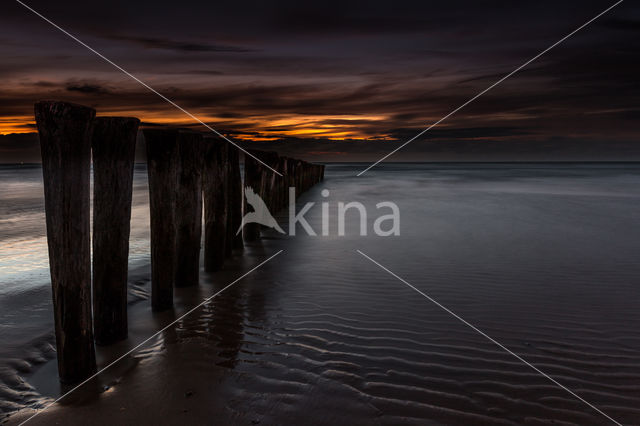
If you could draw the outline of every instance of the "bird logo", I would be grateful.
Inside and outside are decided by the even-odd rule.
[[[274,229],[280,233],[285,234],[284,230],[279,225],[268,209],[261,197],[255,193],[251,187],[247,186],[244,191],[244,194],[248,205],[250,205],[254,210],[245,214],[236,235],[240,233],[245,224],[252,223],[256,223]]]

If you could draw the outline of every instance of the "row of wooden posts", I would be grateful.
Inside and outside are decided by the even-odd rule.
[[[34,106],[41,148],[44,184],[47,236],[52,285],[59,378],[63,383],[77,383],[96,372],[94,340],[98,344],[108,344],[127,338],[127,276],[134,159],[139,119],[124,117],[95,117],[95,109],[65,102],[43,101]],[[173,308],[173,288],[198,285],[199,279],[203,204],[204,208],[204,270],[217,271],[234,251],[243,250],[244,242],[260,239],[260,224],[251,223],[238,235],[244,212],[249,211],[243,195],[239,149],[222,140],[192,131],[166,128],[152,128],[142,130],[145,140],[148,172],[151,237],[151,305],[157,311]],[[324,178],[324,166],[280,156],[273,152],[250,150],[244,161],[244,183],[263,199],[270,211],[276,212],[289,204],[289,187],[294,187],[297,196]],[[92,156],[94,181],[92,242],[90,230],[90,173]]]

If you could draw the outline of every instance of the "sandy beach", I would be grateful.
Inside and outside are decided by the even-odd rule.
[[[356,253],[362,250],[621,423],[634,424],[640,416],[638,307],[638,232],[633,211],[640,205],[638,166],[548,165],[443,166],[394,165],[355,183],[351,175],[356,166],[330,166],[326,182],[303,195],[297,204],[320,200],[323,187],[332,191],[329,200],[360,199],[365,205],[392,198],[403,208],[402,236],[394,239],[358,235],[357,215],[350,216],[345,237],[281,236],[274,232],[239,255],[218,274],[202,274],[200,287],[176,290],[176,311],[152,314],[148,299],[148,265],[130,271],[130,339],[98,350],[98,364],[103,366],[279,250],[284,252],[73,394],[31,420],[28,424],[333,424],[347,422],[353,424],[607,424],[606,418]],[[17,425],[60,394],[53,355],[49,353],[31,372],[17,374],[11,395],[17,408],[2,422]],[[318,205],[306,216],[313,227],[320,228],[320,209]],[[418,199],[412,194],[411,187],[422,189]],[[276,219],[286,224],[284,211]]]

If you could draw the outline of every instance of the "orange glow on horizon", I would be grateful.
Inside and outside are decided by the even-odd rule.
[[[319,138],[333,140],[356,139],[367,139],[371,138],[370,132],[365,132],[366,128],[373,124],[387,120],[387,116],[377,115],[318,115],[308,116],[290,115],[292,116],[258,117],[235,123],[242,128],[251,128],[258,135],[245,136],[241,134],[235,136],[241,140],[269,140],[273,140],[285,137],[310,138],[315,139]],[[382,139],[389,137],[385,134],[375,136]],[[366,125],[361,124],[366,121]]]
[[[226,120],[213,116],[199,116],[200,119],[217,129],[239,129],[234,137],[239,140],[252,141],[271,141],[289,137],[317,139],[318,138],[333,140],[356,139],[368,139],[372,138],[370,126],[388,119],[384,115],[315,115],[311,116],[285,115],[277,116],[262,116],[250,117],[234,120]],[[183,127],[199,127],[198,123],[182,114],[166,111],[148,112],[119,110],[100,113],[96,116],[128,116],[139,117],[142,122],[152,124],[162,124]],[[0,118],[0,135],[15,133],[31,133],[36,131],[33,116],[14,116]],[[383,134],[375,135],[375,139],[387,139],[389,135]]]
[[[5,117],[0,117],[0,135],[29,133],[35,132],[35,121],[33,117],[25,116],[9,116]]]

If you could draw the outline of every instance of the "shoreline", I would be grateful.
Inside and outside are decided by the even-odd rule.
[[[47,330],[12,351],[4,361],[2,377],[6,387],[5,393],[13,398],[6,401],[10,405],[2,415],[2,421],[5,421],[20,411],[35,406],[41,406],[60,396],[62,387],[59,382],[56,362],[55,339],[52,313],[49,308],[44,316],[50,317],[47,323]],[[132,265],[128,285],[128,309],[133,313],[145,309],[139,304],[148,300],[148,291],[150,264],[139,261],[137,265]],[[49,293],[50,282],[43,285],[45,293]],[[102,353],[109,348],[97,346],[98,353]],[[50,305],[51,294],[47,294],[45,304]]]
[[[203,270],[201,261],[201,281],[199,287],[175,288],[175,309],[158,313],[152,312],[149,300],[150,264],[139,265],[130,272],[128,305],[130,318],[129,336],[126,340],[107,346],[96,346],[98,369],[103,368],[129,350],[201,302],[206,298],[267,258],[268,254],[261,245],[254,244],[246,247],[242,254],[234,256],[222,270],[215,273],[208,273]],[[39,424],[35,420],[55,423],[57,418],[68,404],[81,406],[116,392],[122,382],[135,372],[137,365],[143,362],[156,362],[152,359],[161,353],[166,344],[162,336],[158,336],[145,345],[98,376],[54,406],[49,408],[28,423]],[[18,424],[36,412],[33,406],[40,409],[53,401],[70,389],[58,383],[53,340],[53,330],[50,331],[50,356],[41,363],[32,367],[31,371],[23,373],[24,380],[37,398],[28,403],[33,407],[24,407],[6,414],[1,423],[9,425]],[[197,316],[197,311],[190,315]],[[170,329],[163,333],[170,334]]]

